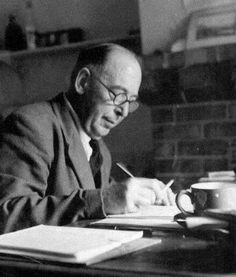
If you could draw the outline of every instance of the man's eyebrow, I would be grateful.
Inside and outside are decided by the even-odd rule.
[[[122,86],[118,85],[114,85],[109,88],[114,89],[116,89],[124,91],[126,93],[128,93],[127,89]]]
[[[122,86],[118,85],[113,85],[115,86],[111,86],[110,88],[113,92],[114,89],[116,89],[120,90],[124,92],[125,95],[125,93],[128,94],[129,93],[127,89]],[[134,95],[130,95],[131,98],[133,98],[137,99],[138,97],[135,93]]]

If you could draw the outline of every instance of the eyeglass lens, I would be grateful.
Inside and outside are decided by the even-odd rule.
[[[138,108],[139,104],[137,101],[130,101],[127,99],[127,95],[125,94],[118,94],[117,96],[116,94],[113,100],[113,103],[116,105],[121,105],[127,102],[129,103],[129,112],[133,112]]]

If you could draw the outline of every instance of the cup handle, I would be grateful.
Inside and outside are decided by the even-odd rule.
[[[186,211],[181,205],[181,198],[183,195],[187,195],[190,199],[192,204],[193,202],[193,200],[191,192],[188,190],[182,190],[178,193],[177,193],[175,201],[176,201],[176,204],[180,211],[185,215],[192,215],[195,213],[188,211]]]

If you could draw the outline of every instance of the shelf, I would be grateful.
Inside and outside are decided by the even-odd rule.
[[[170,56],[170,67],[186,67],[198,64],[221,63],[219,62],[226,61],[231,61],[236,59],[236,44],[224,44],[226,45],[222,45],[207,47],[203,47],[189,50],[181,51],[183,52],[172,53]]]
[[[12,58],[21,58],[33,56],[43,55],[47,55],[56,54],[60,52],[71,51],[86,47],[93,44],[109,42],[116,42],[121,44],[130,42],[131,46],[132,46],[133,42],[134,44],[139,43],[139,39],[140,39],[139,35],[131,35],[127,36],[122,36],[110,37],[99,39],[93,40],[89,40],[76,43],[71,43],[64,45],[60,45],[48,47],[43,47],[37,48],[34,50],[25,50],[13,52],[4,51],[1,53],[0,51],[0,60],[5,60],[7,56],[11,59]],[[136,46],[138,45],[133,45]]]

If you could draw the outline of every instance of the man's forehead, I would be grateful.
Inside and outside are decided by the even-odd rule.
[[[117,51],[110,55],[107,60],[106,63],[103,68],[102,73],[109,78],[109,75],[118,76],[123,73],[129,75],[130,78],[130,75],[140,78],[142,73],[141,72],[141,68],[136,58],[129,54],[125,53],[121,51]]]

